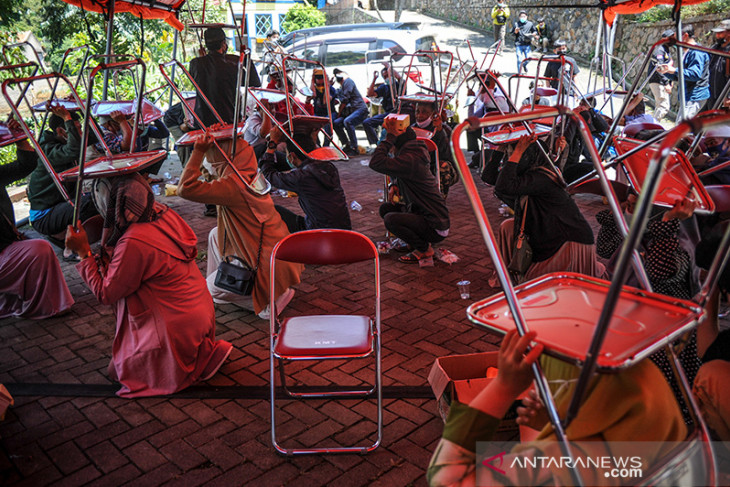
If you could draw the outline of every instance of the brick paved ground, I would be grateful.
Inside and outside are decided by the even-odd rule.
[[[288,459],[275,454],[269,440],[268,400],[262,400],[261,389],[250,387],[239,390],[256,392],[256,398],[155,398],[134,400],[39,393],[33,396],[16,395],[16,404],[0,427],[0,485],[135,485],[238,485],[423,485],[425,467],[443,426],[433,399],[385,399],[385,439],[382,447],[372,454]],[[385,386],[418,386],[417,393],[426,391],[428,373],[436,356],[494,350],[497,338],[469,325],[465,317],[466,301],[460,299],[455,283],[464,277],[472,282],[472,297],[482,298],[494,293],[487,282],[492,268],[461,184],[447,198],[452,218],[452,232],[443,245],[462,259],[451,267],[439,262],[427,269],[398,263],[394,254],[382,258],[383,373]],[[76,303],[68,316],[40,321],[7,319],[0,322],[0,383],[20,385],[29,383],[62,384],[61,391],[70,391],[71,384],[95,385],[101,393],[113,391],[106,372],[115,325],[110,308],[98,304],[69,263],[62,266]],[[322,440],[350,444],[372,437],[374,401],[354,400],[343,402],[282,402],[281,438],[296,437],[292,444],[311,445]],[[233,305],[217,306],[217,335],[234,343],[236,350],[208,386],[266,386],[268,382],[268,323]],[[307,269],[289,312],[361,311],[369,282],[337,269]],[[364,210],[352,213],[353,227],[378,242],[385,232],[377,213],[382,178],[361,164],[363,157],[338,164],[349,201],[357,200]],[[367,380],[373,371],[365,362],[356,365],[329,363],[289,369],[297,380],[324,385],[350,375]],[[203,206],[174,197],[157,197],[179,212],[197,232],[201,251],[207,247],[205,237],[216,220],[202,216]],[[498,223],[497,204],[488,186],[479,186],[491,218]],[[583,206],[593,210],[601,204],[594,199],[582,198]],[[294,209],[297,201],[274,196],[277,202]]]
[[[390,486],[425,485],[424,470],[443,427],[433,398],[427,398],[427,375],[436,356],[495,350],[498,338],[470,325],[464,316],[468,301],[460,300],[455,283],[463,278],[471,281],[472,299],[481,299],[495,292],[488,283],[493,269],[461,185],[454,187],[448,199],[452,222],[451,234],[443,245],[462,259],[452,266],[437,262],[431,269],[399,264],[394,254],[382,257],[383,385],[398,393],[410,385],[411,398],[393,397],[384,400],[384,441],[382,447],[368,455],[285,458],[275,454],[269,440],[269,404],[265,394],[268,379],[268,323],[233,305],[217,306],[217,336],[232,342],[236,348],[217,376],[193,392],[173,397],[130,400],[116,398],[106,372],[114,330],[112,310],[97,303],[70,264],[61,264],[76,303],[68,316],[41,321],[12,319],[0,320],[0,382],[21,392],[4,422],[0,422],[0,485],[135,485],[295,485]],[[322,440],[352,444],[373,437],[374,404],[373,400],[281,402],[280,437],[294,445],[310,446]],[[359,312],[370,282],[337,269],[307,269],[288,312]],[[382,179],[360,164],[362,158],[338,164],[348,200],[357,200],[364,210],[351,213],[354,229],[379,242],[385,233],[377,212]],[[364,363],[343,365],[332,363],[289,368],[295,379],[323,386],[350,375],[367,381],[373,369]],[[197,233],[201,252],[207,247],[206,237],[216,220],[202,216],[202,206],[173,197],[159,197],[184,217]],[[455,46],[468,37],[479,50],[486,43],[481,34],[433,20],[443,42]],[[498,205],[489,187],[478,186],[492,223],[499,224]],[[576,199],[589,218],[603,207],[599,198],[582,195]],[[276,202],[297,210],[296,200],[274,196]],[[508,73],[514,57],[504,56],[496,61]],[[28,384],[46,384],[40,391]],[[205,269],[204,252],[199,267]],[[86,398],[79,391],[93,392]]]

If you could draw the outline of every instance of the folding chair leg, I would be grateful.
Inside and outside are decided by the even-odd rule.
[[[290,449],[282,447],[276,438],[276,423],[275,419],[276,407],[275,398],[276,400],[274,362],[275,358],[272,352],[270,355],[270,402],[271,424],[271,436],[272,444],[278,453],[289,456],[306,454],[347,453],[354,453],[365,454],[376,449],[381,444],[383,435],[383,421],[381,353],[380,337],[377,333],[374,338],[375,356],[376,360],[375,365],[375,387],[369,392],[376,392],[377,402],[377,438],[370,446],[340,447],[335,446],[331,447],[294,448]],[[284,361],[280,360],[279,372],[282,378],[282,384],[287,391],[284,380]],[[317,396],[298,395],[303,398],[312,397],[323,397]]]
[[[370,396],[377,388],[377,384],[368,390],[362,389],[327,392],[292,392],[287,386],[286,381],[285,366],[286,360],[280,359],[278,361],[279,365],[278,369],[279,369],[280,382],[283,389],[287,396],[294,398],[316,398],[338,396],[361,397]]]

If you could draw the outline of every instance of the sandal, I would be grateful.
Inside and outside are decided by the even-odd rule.
[[[428,259],[433,257],[434,253],[433,249],[429,245],[429,249],[427,251],[421,252],[417,250],[414,250],[398,258],[398,260],[403,263],[415,264],[420,262],[421,260]]]

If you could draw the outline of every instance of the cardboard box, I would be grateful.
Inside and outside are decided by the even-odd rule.
[[[487,377],[489,367],[497,368],[498,352],[490,352],[440,357],[436,359],[428,377],[429,382],[436,398],[438,411],[445,423],[448,413],[450,404],[454,400],[464,403],[468,403],[494,379]],[[517,416],[514,405],[503,419],[498,431],[517,431],[517,425],[514,420]]]
[[[383,126],[388,130],[392,131],[396,129],[405,130],[410,126],[410,118],[409,114],[395,114],[393,113],[386,116],[383,122]]]

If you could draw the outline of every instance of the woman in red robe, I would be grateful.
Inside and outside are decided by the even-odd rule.
[[[215,340],[215,319],[212,299],[202,276],[195,262],[197,238],[191,228],[171,209],[156,202],[149,186],[139,174],[95,181],[94,199],[101,214],[105,216],[102,249],[112,252],[108,263],[96,259],[91,252],[85,232],[69,227],[65,245],[83,258],[76,269],[102,304],[114,305],[117,323],[109,371],[111,378],[120,382],[123,387],[116,394],[125,398],[175,393],[200,380],[206,380],[214,375],[230,353],[232,345],[222,340]]]

